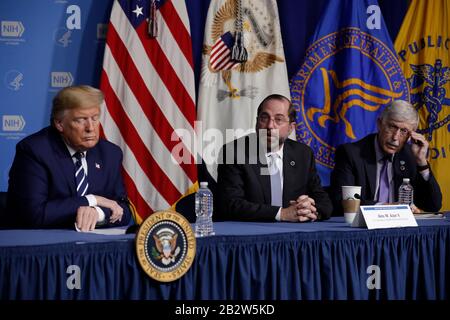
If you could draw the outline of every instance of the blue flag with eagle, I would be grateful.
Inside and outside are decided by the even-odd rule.
[[[409,101],[409,91],[377,2],[373,0],[356,1],[350,0],[336,0],[328,3],[321,18],[306,53],[304,62],[297,74],[292,78],[290,86],[292,100],[297,112],[297,140],[307,144],[314,150],[319,174],[324,185],[329,185],[329,177],[334,164],[334,156],[337,145],[356,141],[376,131],[376,119],[380,111],[393,100],[401,99]]]

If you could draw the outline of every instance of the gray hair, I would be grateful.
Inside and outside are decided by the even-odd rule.
[[[104,100],[104,95],[100,90],[90,86],[86,85],[80,85],[74,86],[67,87],[59,91],[53,100],[53,104],[51,112],[51,116],[50,121],[52,126],[55,120],[59,120],[63,117],[66,110],[75,109],[82,109],[89,108],[97,106],[100,107]]]
[[[419,116],[417,111],[409,102],[402,100],[395,100],[385,107],[385,108],[381,113],[379,117],[384,123],[386,119],[387,120],[391,120],[401,122],[405,122],[412,125],[416,131],[419,121]]]

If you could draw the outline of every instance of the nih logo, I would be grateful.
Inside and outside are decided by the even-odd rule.
[[[73,82],[73,78],[70,72],[51,72],[51,87],[56,88],[61,88],[71,86]]]
[[[11,70],[6,73],[5,78],[5,83],[7,88],[11,90],[16,91],[20,90],[23,85],[24,85],[23,82],[24,74],[17,70]]]
[[[1,36],[6,37],[21,37],[25,29],[21,21],[1,21]]]
[[[22,131],[24,128],[26,123],[24,119],[21,115],[3,115],[2,120],[2,130],[4,131],[15,132]]]

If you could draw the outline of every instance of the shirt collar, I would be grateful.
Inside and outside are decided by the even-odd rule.
[[[283,160],[283,157],[284,143],[278,150],[274,152],[270,152],[266,153],[266,157],[269,157],[275,154],[277,154],[281,160],[282,158]]]
[[[73,156],[74,158],[75,153],[78,152],[78,151],[74,149],[70,146],[64,141],[64,143],[66,146],[72,158]],[[82,152],[84,155],[85,158],[86,156],[86,151]]]

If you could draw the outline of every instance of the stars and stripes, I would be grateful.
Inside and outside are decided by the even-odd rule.
[[[193,191],[198,177],[194,157],[195,86],[189,20],[184,0],[156,1],[156,17],[158,26],[156,38],[148,37],[148,22],[150,1],[129,1],[121,0],[114,2],[108,29],[100,86],[105,95],[105,107],[103,111],[101,121],[104,134],[107,139],[120,146],[124,154],[123,165],[123,175],[129,198],[136,208],[141,219],[145,218],[154,211],[170,208],[184,195]],[[183,151],[179,155],[180,143]],[[179,130],[183,130],[184,134],[179,134]]]
[[[210,63],[212,69],[217,71],[220,70],[229,70],[233,68],[238,62],[231,61],[231,50],[234,43],[233,37],[230,32],[227,32],[220,37],[219,37],[213,46],[211,52]]]

